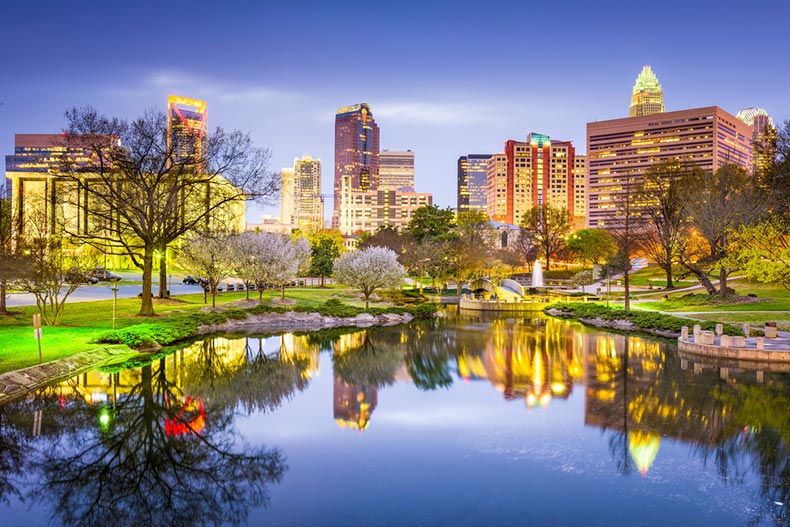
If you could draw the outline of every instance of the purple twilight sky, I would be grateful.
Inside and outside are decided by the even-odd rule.
[[[578,152],[586,152],[585,123],[627,116],[631,87],[643,64],[651,64],[663,87],[667,111],[717,104],[733,114],[746,106],[764,107],[778,124],[790,118],[790,63],[786,43],[790,3],[777,1],[729,4],[718,1],[652,2],[372,2],[270,2],[210,1],[58,2],[42,1],[4,3],[0,33],[0,154],[12,153],[14,133],[51,133],[61,131],[67,107],[91,105],[108,114],[133,118],[149,107],[165,108],[168,93],[207,100],[210,126],[250,131],[257,145],[271,149],[273,171],[292,164],[294,157],[310,154],[323,160],[323,193],[332,192],[334,113],[338,107],[367,101],[381,130],[381,149],[416,151],[416,190],[433,193],[436,205],[456,206],[456,160],[462,154],[500,152],[506,139],[523,139],[531,130],[574,142]],[[258,222],[261,213],[277,214],[280,205],[248,207],[248,222]]]

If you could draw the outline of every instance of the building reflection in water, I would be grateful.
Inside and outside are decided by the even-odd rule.
[[[473,352],[465,352],[457,357],[458,375],[465,380],[486,379],[509,400],[522,399],[528,407],[546,407],[553,398],[567,399],[573,391],[574,383],[583,381],[583,348],[574,331],[570,331],[567,322],[555,319],[538,318],[522,320],[507,319],[493,320],[488,338],[481,343],[482,354],[478,355]]]

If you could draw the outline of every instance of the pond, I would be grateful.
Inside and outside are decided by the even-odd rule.
[[[790,434],[790,376],[782,371],[703,362],[680,356],[671,342],[592,330],[574,322],[548,318],[483,317],[449,310],[434,322],[313,335],[225,336],[194,343],[139,366],[92,371],[0,407],[0,517],[4,526],[165,525],[783,525],[790,523],[790,466],[787,451]]]

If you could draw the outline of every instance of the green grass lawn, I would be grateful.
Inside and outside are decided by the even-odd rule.
[[[667,294],[669,300],[655,300],[639,302],[634,305],[635,308],[672,313],[694,313],[688,316],[702,320],[714,320],[736,324],[744,324],[761,325],[770,320],[779,322],[780,328],[786,328],[790,323],[790,291],[776,284],[765,284],[743,280],[736,280],[728,283],[739,296],[751,294],[758,296],[754,301],[746,303],[733,303],[695,291],[693,294],[687,291]],[[771,313],[760,313],[767,310]]]
[[[42,353],[44,362],[64,358],[97,346],[90,342],[99,334],[112,329],[112,300],[67,303],[61,325],[57,327],[43,327],[42,332]],[[32,327],[32,316],[36,311],[35,306],[12,308],[20,314],[0,318],[0,373],[38,364],[38,348]],[[163,321],[170,313],[195,311],[210,305],[210,296],[207,304],[203,304],[203,293],[179,296],[163,301],[155,300],[156,317],[137,317],[140,305],[140,299],[123,298],[117,300],[117,327],[121,328],[141,323]],[[348,305],[365,306],[353,292],[334,286],[324,288],[287,288],[285,298],[295,300],[299,306],[316,307],[331,298],[338,297]],[[220,293],[217,298],[217,307],[246,298],[244,292]],[[280,291],[266,290],[263,295],[264,301],[280,297]],[[257,300],[258,294],[252,290],[249,298]]]
[[[663,270],[656,266],[650,266],[633,273],[629,274],[629,283],[636,286],[647,286],[651,285],[656,288],[662,288],[666,287],[666,274]],[[673,285],[678,288],[696,285],[699,282],[690,279],[678,280],[677,274],[673,276]]]

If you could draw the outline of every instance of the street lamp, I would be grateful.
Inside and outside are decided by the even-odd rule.
[[[116,329],[117,309],[117,301],[118,283],[118,279],[112,281],[113,301],[113,322],[112,329],[114,330]]]

